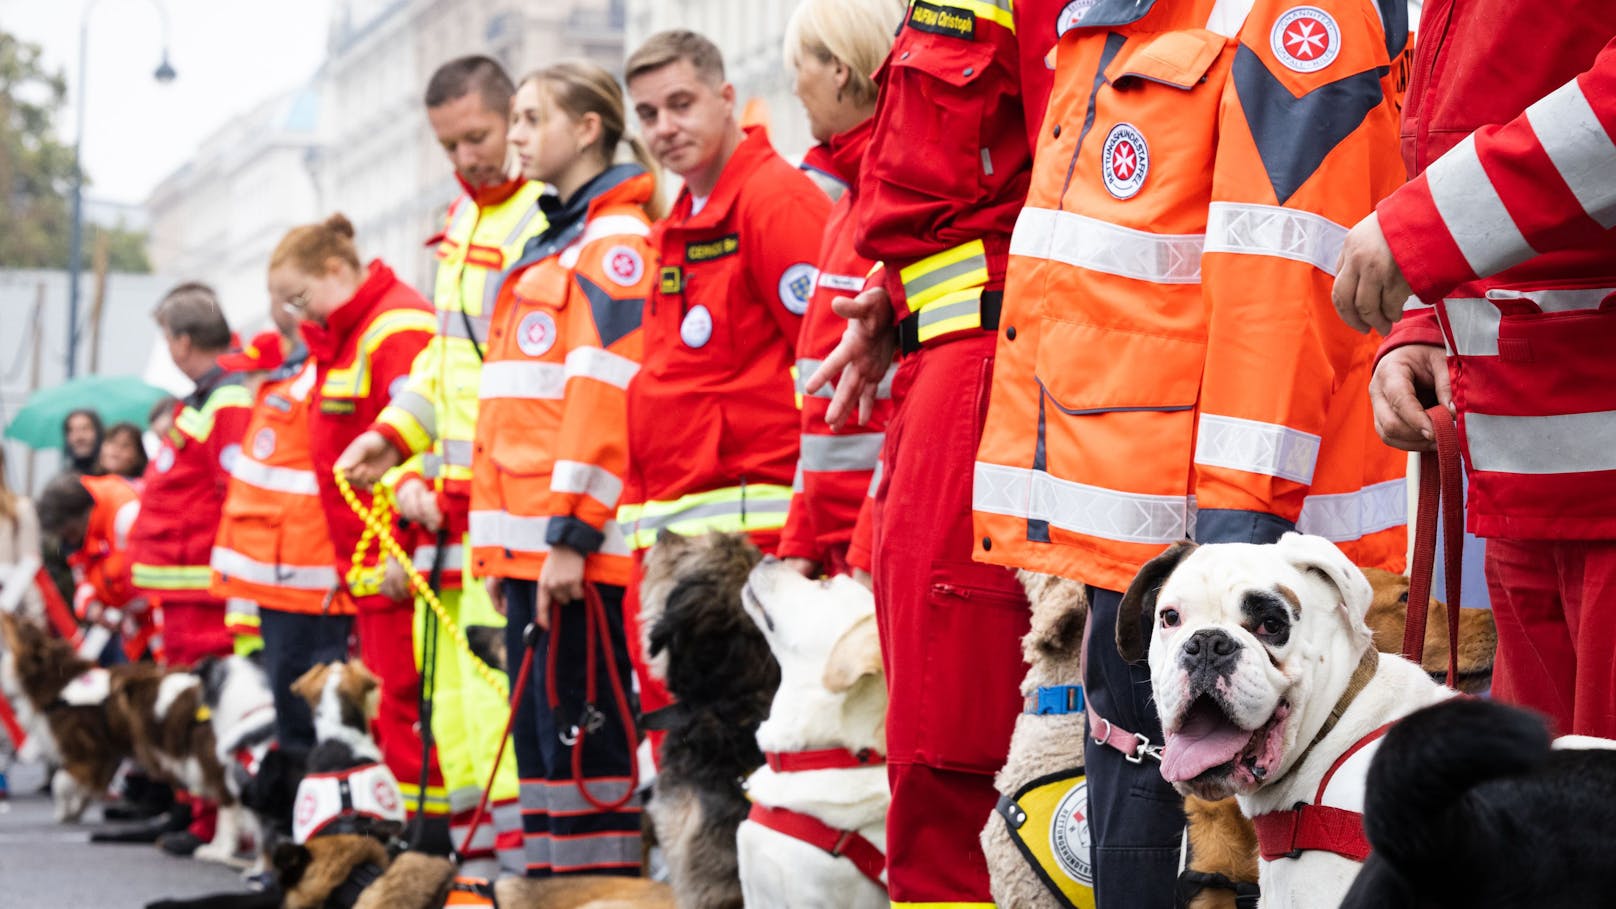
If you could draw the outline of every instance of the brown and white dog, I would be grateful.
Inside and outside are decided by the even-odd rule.
[[[1423,668],[1393,655],[1379,655],[1366,621],[1374,594],[1366,576],[1326,539],[1292,533],[1271,545],[1178,543],[1145,566],[1124,595],[1116,631],[1119,653],[1131,660],[1148,659],[1165,741],[1161,763],[1162,775],[1184,794],[1215,800],[1233,795],[1257,826],[1263,859],[1258,866],[1263,905],[1272,909],[1337,906],[1359,870],[1366,845],[1347,834],[1327,848],[1291,848],[1282,831],[1309,829],[1307,816],[1362,813],[1365,774],[1385,725],[1419,708],[1453,697],[1455,692],[1435,682]]]
[[[739,874],[747,906],[791,906],[800,909],[880,909],[889,903],[884,880],[885,818],[890,799],[884,759],[886,690],[872,594],[846,575],[822,581],[809,580],[771,556],[752,570],[741,600],[779,662],[781,680],[770,709],[755,738],[767,761],[748,779],[747,790],[754,806],[738,830]]]

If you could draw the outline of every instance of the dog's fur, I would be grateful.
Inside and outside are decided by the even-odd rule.
[[[494,900],[501,909],[674,909],[672,889],[668,885],[643,879],[591,875],[554,877],[545,879],[504,878],[494,884]],[[441,909],[455,878],[456,867],[445,859],[408,851],[395,859],[384,875],[362,893],[353,909]]]
[[[718,909],[743,905],[737,866],[736,831],[749,809],[741,781],[764,762],[755,737],[781,679],[779,669],[764,638],[741,605],[741,591],[760,554],[744,536],[713,534],[688,539],[664,532],[647,555],[641,599],[647,657],[677,702],[671,713],[657,778],[646,810],[667,862],[670,879],[680,905]]]
[[[1274,545],[1179,543],[1146,565],[1124,596],[1116,630],[1119,652],[1127,659],[1149,658],[1154,694],[1166,739],[1161,771],[1181,792],[1214,799],[1234,794],[1248,817],[1311,800],[1321,780],[1336,758],[1378,726],[1455,694],[1432,680],[1424,669],[1393,655],[1381,655],[1365,685],[1325,736],[1318,737],[1373,641],[1365,620],[1374,594],[1367,579],[1331,542],[1317,537],[1289,533]],[[1266,907],[1311,907],[1338,904],[1360,865],[1333,853],[1310,850],[1297,857],[1259,863],[1260,885]]]
[[[244,755],[261,760],[273,752],[276,729],[274,702],[267,675],[256,657],[205,658],[190,670],[200,681],[201,701],[207,709],[216,747],[215,754],[224,772],[224,784],[234,804],[221,806],[215,840],[198,850],[197,858],[231,862],[240,846],[249,841],[256,845],[256,858],[248,873],[258,873],[269,869],[271,843],[267,832],[277,823],[278,813],[272,809],[262,814],[243,802],[244,790],[252,786],[255,778],[237,758]],[[273,778],[265,780],[262,788],[273,788]]]
[[[1491,686],[1493,661],[1497,646],[1497,634],[1493,614],[1489,609],[1461,608],[1459,623],[1459,647],[1455,688],[1463,693],[1480,694]],[[1362,571],[1374,590],[1366,621],[1371,631],[1376,649],[1383,653],[1400,654],[1406,625],[1410,582],[1407,576],[1373,568],[1366,568]],[[1445,681],[1450,649],[1447,633],[1446,605],[1433,597],[1429,601],[1422,666],[1436,681]]]
[[[766,639],[780,667],[781,680],[768,717],[757,731],[757,743],[764,752],[787,753],[837,748],[877,754],[884,750],[887,697],[872,593],[845,575],[822,582],[810,581],[773,557],[754,567],[742,596],[744,607]],[[747,820],[738,831],[739,872],[747,906],[792,906],[801,909],[881,909],[890,903],[884,888],[866,877],[848,860]],[[881,849],[885,848],[885,814],[891,799],[884,764],[783,773],[764,765],[751,774],[747,788],[754,803],[792,810],[819,819],[833,829],[855,831]]]
[[[1390,730],[1369,771],[1364,824],[1374,850],[1341,906],[1345,909],[1535,909],[1542,906],[1608,906],[1616,880],[1616,751],[1584,749],[1588,741],[1575,742],[1575,751],[1551,748],[1543,718],[1527,711],[1482,700],[1454,700],[1414,712]],[[1616,742],[1599,741],[1604,750],[1616,746]]]

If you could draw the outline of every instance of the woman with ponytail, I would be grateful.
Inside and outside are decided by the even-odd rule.
[[[514,732],[523,814],[527,875],[583,873],[638,875],[640,859],[640,813],[630,790],[632,741],[613,690],[632,691],[621,605],[632,568],[624,536],[614,519],[627,466],[626,389],[641,359],[641,310],[658,270],[649,242],[656,186],[644,149],[626,138],[623,93],[611,74],[590,63],[561,62],[525,77],[513,99],[510,141],[518,151],[524,175],[555,187],[540,203],[549,227],[530,241],[498,292],[482,376],[470,521],[475,570],[503,588],[492,592],[507,610],[507,663],[514,682],[524,653],[522,630],[532,621],[540,628],[531,676]],[[575,778],[568,729],[585,726],[584,691],[591,610],[603,607],[606,629],[594,646],[615,656],[615,676],[599,652],[596,707],[605,717],[580,738],[582,779]],[[546,658],[554,662],[554,707],[546,683]],[[636,163],[615,163],[626,143]]]

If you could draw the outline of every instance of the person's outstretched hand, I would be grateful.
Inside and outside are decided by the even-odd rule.
[[[385,473],[401,461],[401,455],[382,434],[374,431],[366,431],[357,436],[346,448],[336,461],[335,468],[347,475],[351,483],[363,488],[368,488],[378,482]]]
[[[814,374],[807,379],[806,390],[810,395],[831,381],[835,381],[834,395],[826,415],[827,424],[837,430],[843,428],[856,410],[859,423],[868,422],[873,412],[878,387],[891,365],[896,348],[891,301],[885,288],[870,287],[852,298],[838,297],[831,304],[835,313],[849,322],[842,339]]]

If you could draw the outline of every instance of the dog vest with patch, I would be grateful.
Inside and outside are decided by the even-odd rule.
[[[1372,851],[1364,832],[1362,810],[1369,766],[1391,723],[1370,732],[1337,758],[1321,780],[1311,803],[1299,803],[1290,810],[1268,812],[1253,818],[1261,857],[1267,861],[1298,857],[1303,851],[1326,851],[1361,864]]]
[[[1093,868],[1087,819],[1088,807],[1085,769],[1080,767],[1035,778],[1024,785],[1012,796],[1001,796],[995,810],[1004,820],[1011,839],[1052,895],[1067,909],[1095,909]]]
[[[393,773],[383,764],[370,763],[338,771],[307,774],[299,785],[293,821],[294,842],[300,845],[321,834],[363,832],[356,822],[362,819],[403,823],[406,819],[403,797]]]

